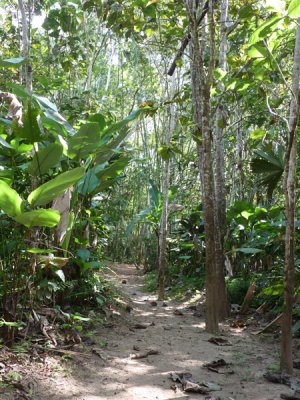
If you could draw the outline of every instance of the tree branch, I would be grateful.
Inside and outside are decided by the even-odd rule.
[[[176,69],[178,60],[181,58],[191,38],[191,34],[189,33],[188,35],[183,41],[171,65],[167,73],[168,73],[169,76],[173,76],[175,69]],[[208,9],[208,0],[205,3],[201,14],[197,20],[197,26],[199,26],[207,13]]]

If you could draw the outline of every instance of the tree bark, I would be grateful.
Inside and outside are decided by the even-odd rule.
[[[25,83],[27,90],[31,95],[32,91],[32,66],[29,58],[30,54],[30,27],[27,18],[25,5],[23,0],[18,0],[19,7],[21,15],[22,25],[22,54],[25,59],[26,57],[25,72]],[[31,5],[29,1],[28,5],[29,21],[31,14]]]
[[[216,110],[215,133],[215,181],[215,193],[216,219],[215,223],[216,231],[215,239],[216,247],[216,265],[218,277],[219,292],[219,315],[222,320],[229,315],[229,311],[225,278],[225,264],[224,243],[224,239],[226,232],[226,202],[225,179],[225,168],[224,145],[224,130],[225,126],[224,109],[225,106],[221,99]],[[227,42],[227,33],[226,22],[228,18],[228,0],[222,0],[221,5],[220,28],[219,66],[224,71],[226,71],[227,64],[226,60],[228,43]],[[219,88],[221,92],[224,90],[223,84],[219,84]]]
[[[191,34],[188,34],[188,35],[183,41],[168,71],[168,75],[172,77],[174,73],[177,66],[178,61],[180,60],[191,38]],[[198,27],[204,19],[207,13],[208,9],[208,1],[206,1],[202,9],[202,13],[196,21]]]
[[[296,40],[294,52],[294,62],[292,78],[292,92],[290,105],[289,128],[289,136],[288,147],[285,158],[285,172],[284,185],[285,197],[286,219],[285,248],[285,271],[284,294],[284,301],[282,321],[281,352],[281,371],[290,374],[293,372],[292,329],[292,310],[294,298],[295,239],[295,209],[296,197],[295,193],[296,185],[296,175],[297,143],[297,126],[299,114],[299,90],[300,68],[300,18],[297,22]]]
[[[201,157],[200,168],[200,173],[203,177],[203,195],[205,226],[205,238],[206,254],[205,263],[206,285],[206,331],[213,333],[218,331],[218,284],[216,264],[215,245],[216,220],[215,215],[214,183],[212,149],[211,113],[210,98],[210,92],[213,80],[213,73],[215,66],[215,31],[213,5],[210,0],[208,7],[209,25],[209,61],[206,74],[204,66],[204,51],[206,44],[205,38],[201,36],[201,48],[200,46],[197,21],[197,0],[186,0],[186,8],[190,26],[191,38],[190,44],[193,106],[194,120],[196,128],[195,136],[197,143],[198,151]]]

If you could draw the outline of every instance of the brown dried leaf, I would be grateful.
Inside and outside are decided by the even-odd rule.
[[[6,92],[0,92],[0,99],[2,99],[6,100],[9,104],[8,112],[6,118],[10,119],[14,119],[15,118],[19,127],[23,127],[22,116],[22,105],[14,94]]]
[[[219,337],[212,337],[207,341],[214,344],[215,344],[219,346],[230,346],[233,344],[231,343],[226,339]]]

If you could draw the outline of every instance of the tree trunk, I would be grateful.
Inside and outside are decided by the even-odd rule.
[[[286,219],[285,248],[285,271],[284,294],[284,300],[282,326],[281,349],[281,371],[292,375],[293,369],[292,336],[292,310],[294,298],[294,276],[295,254],[295,209],[296,167],[297,145],[297,125],[299,114],[299,90],[300,68],[300,18],[297,22],[296,40],[294,54],[294,62],[292,78],[292,93],[290,105],[289,130],[289,137],[288,148],[286,152],[285,163],[285,174],[284,185],[285,197]]]
[[[215,193],[216,219],[215,223],[216,231],[215,239],[216,249],[216,264],[218,279],[218,283],[219,287],[218,291],[219,295],[219,315],[222,320],[229,315],[229,311],[225,278],[225,264],[224,243],[224,239],[226,232],[226,203],[225,180],[224,142],[224,131],[225,125],[224,110],[224,105],[221,98],[216,111],[215,132],[215,160],[216,164],[215,171]],[[219,66],[223,71],[226,71],[226,59],[228,43],[227,42],[227,33],[226,22],[228,18],[228,0],[222,0],[221,5],[220,28],[220,33]],[[224,89],[223,85],[219,83],[219,88],[222,92]]]
[[[186,0],[186,6],[190,27],[191,38],[190,45],[191,62],[192,90],[194,121],[196,126],[195,139],[197,143],[198,152],[201,158],[199,164],[200,168],[200,175],[203,181],[203,195],[205,226],[205,237],[206,255],[205,262],[206,284],[206,331],[213,333],[218,331],[218,278],[216,266],[215,241],[215,235],[216,229],[215,222],[216,220],[215,209],[213,163],[212,152],[211,112],[210,99],[210,92],[213,80],[213,73],[215,66],[215,31],[213,9],[213,4],[209,1],[209,65],[205,74],[204,61],[204,54],[206,43],[206,38],[202,34],[201,47],[200,46],[197,24],[197,0]]]
[[[162,186],[163,200],[162,213],[160,222],[159,243],[158,268],[158,299],[163,301],[165,293],[165,285],[166,267],[167,259],[166,255],[167,239],[168,215],[168,195],[169,189],[170,159],[168,158],[164,161]],[[170,120],[169,127],[167,130],[165,141],[165,145],[169,147],[172,135],[175,128],[175,108],[174,103],[171,103],[170,110]],[[171,98],[173,98],[175,91],[176,84],[175,77],[177,75],[173,75],[172,79],[171,94]]]
[[[30,27],[27,20],[25,4],[24,4],[23,0],[18,0],[19,7],[21,15],[22,23],[22,56],[27,59],[25,66],[25,83],[27,90],[30,95],[32,92],[32,66],[29,59],[30,53]],[[31,3],[29,0],[28,5],[29,21],[31,18]]]

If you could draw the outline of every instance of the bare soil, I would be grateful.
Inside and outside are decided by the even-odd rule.
[[[116,273],[112,277],[124,293],[127,305],[132,310],[119,314],[113,312],[106,327],[100,326],[94,333],[92,339],[95,343],[84,345],[84,352],[80,353],[83,345],[76,345],[72,350],[79,349],[78,354],[72,354],[70,359],[48,355],[45,360],[30,360],[20,364],[20,359],[16,360],[14,371],[20,371],[23,386],[28,382],[27,394],[16,388],[15,393],[0,394],[0,399],[65,400],[148,400],[195,399],[250,400],[271,400],[280,399],[280,393],[292,394],[292,390],[286,386],[267,382],[263,376],[266,370],[278,367],[279,355],[279,342],[272,336],[259,336],[251,333],[251,329],[231,328],[229,323],[223,325],[221,338],[229,340],[230,346],[218,346],[208,341],[211,337],[204,329],[204,318],[199,315],[195,316],[187,304],[173,301],[161,302],[157,301],[156,296],[143,292],[143,278],[133,265],[116,264],[112,267]],[[195,381],[217,384],[220,390],[204,395],[193,393],[185,393],[179,388],[175,390],[174,383],[170,378],[169,372],[191,372]],[[203,368],[203,364],[222,359],[231,365],[218,373]],[[144,358],[134,358],[145,355],[150,349],[153,353]],[[145,329],[135,329],[136,324],[145,325]]]

